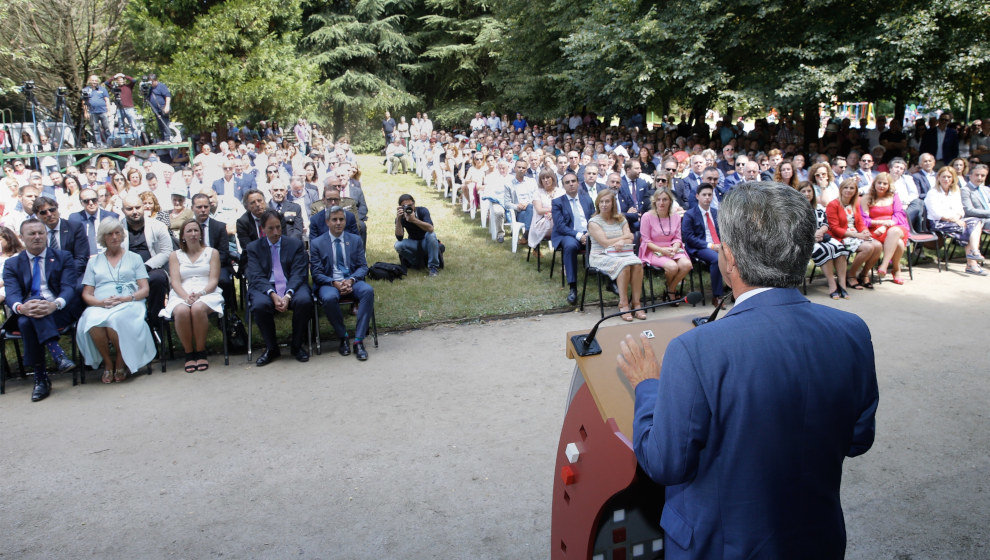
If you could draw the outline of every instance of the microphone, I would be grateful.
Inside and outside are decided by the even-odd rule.
[[[682,299],[654,304],[627,311],[622,311],[607,315],[598,321],[587,335],[575,335],[571,337],[571,341],[578,355],[583,357],[600,354],[602,350],[600,346],[595,339],[597,331],[601,323],[609,319],[628,313],[633,313],[637,311],[653,309],[665,306],[686,303],[695,305],[703,300],[703,295],[699,292],[690,292]]]
[[[726,291],[716,307],[709,317],[700,317],[692,320],[693,325],[696,327],[706,324],[715,320],[718,314],[723,308],[725,302],[731,292],[731,288],[726,288]]]

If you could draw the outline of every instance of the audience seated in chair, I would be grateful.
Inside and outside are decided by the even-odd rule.
[[[673,211],[674,197],[672,190],[668,187],[656,188],[651,200],[651,209],[642,216],[640,222],[640,241],[639,256],[644,263],[664,271],[667,296],[675,300],[682,299],[678,287],[691,271],[692,267],[691,261],[685,251],[682,235],[682,216]]]
[[[569,286],[568,303],[573,304],[577,301],[576,285],[577,279],[577,254],[583,251],[588,239],[588,221],[595,213],[594,204],[586,192],[580,189],[577,175],[573,173],[565,173],[561,180],[565,194],[552,200],[552,212],[553,226],[551,242],[555,248],[561,247],[566,280]]]
[[[642,307],[641,300],[643,284],[643,264],[633,250],[634,236],[624,215],[620,212],[616,194],[609,188],[598,195],[596,203],[597,212],[588,220],[588,234],[591,242],[588,265],[607,275],[611,280],[616,281],[619,298],[619,311],[626,312],[621,316],[624,321],[631,321],[635,318],[645,320],[648,316],[641,310],[629,313],[630,309]],[[630,290],[632,294],[631,307],[628,294]]]
[[[723,294],[723,284],[718,262],[718,253],[721,248],[721,244],[718,232],[717,211],[711,207],[714,190],[714,186],[711,182],[700,181],[695,192],[696,204],[686,211],[682,219],[682,234],[687,252],[690,257],[708,264],[711,281],[713,298],[713,304],[717,306]]]
[[[127,251],[136,253],[143,259],[149,274],[149,294],[147,298],[147,320],[153,328],[158,322],[158,315],[164,305],[169,283],[169,277],[165,268],[173,251],[172,238],[167,227],[162,222],[155,220],[146,220],[144,216],[143,204],[137,193],[132,192],[124,197],[122,203],[122,210],[126,218],[125,229],[125,247]]]

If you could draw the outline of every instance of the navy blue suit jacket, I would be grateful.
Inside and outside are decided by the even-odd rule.
[[[283,234],[298,240],[302,240],[303,234],[303,211],[299,204],[285,200],[281,205],[280,213],[276,208],[276,203],[270,200],[268,204],[270,210],[277,212],[281,216],[283,225]]]
[[[67,251],[72,255],[80,282],[89,258],[89,244],[84,223],[72,221],[65,219],[60,219],[59,226],[59,242],[61,249]]]
[[[310,218],[309,237],[311,241],[322,235],[328,231],[328,227],[326,221],[326,209],[322,209]],[[345,232],[349,232],[359,236],[359,230],[356,221],[355,215],[351,211],[344,210],[346,219],[345,226]]]
[[[947,163],[959,156],[959,139],[957,131],[953,128],[946,128],[942,143],[943,161]],[[928,153],[936,157],[938,146],[937,133],[937,129],[927,129],[922,138],[919,148],[920,153]]]
[[[700,206],[696,205],[689,210],[685,212],[682,218],[681,227],[682,239],[689,256],[694,257],[697,252],[707,248],[706,233],[707,226],[704,219]],[[715,226],[716,233],[720,233],[718,223],[718,211],[710,207],[710,210]]]
[[[317,288],[325,285],[330,286],[333,281],[333,255],[330,235],[327,233],[310,241],[310,267],[314,284]],[[357,281],[363,281],[368,273],[368,268],[364,248],[360,236],[344,231],[341,236],[345,249],[347,266],[350,270],[350,276]]]
[[[66,301],[67,307],[72,307],[75,299],[80,292],[78,285],[80,276],[77,271],[73,256],[67,251],[48,248],[45,254],[44,274],[48,288],[56,299],[61,298]],[[30,299],[32,274],[32,256],[25,250],[15,256],[8,259],[4,264],[3,275],[6,297],[5,303],[13,309],[17,304],[22,303]]]
[[[919,194],[919,198],[924,199],[929,191],[935,186],[931,184],[924,172],[920,171],[910,176],[914,179],[917,186]]]
[[[240,178],[234,177],[235,189],[234,195],[238,200],[242,200],[245,192],[251,189],[257,189],[257,182],[255,176],[250,173],[244,173]]]
[[[650,186],[644,178],[638,177],[636,181],[636,190],[637,194],[635,207],[640,214],[649,209]],[[629,192],[629,181],[627,177],[623,177],[621,181],[621,186],[619,192],[620,212],[627,213],[629,208],[633,206],[633,200]],[[638,216],[630,213],[626,215],[627,220],[634,221],[638,221]]]
[[[295,292],[308,283],[308,267],[307,256],[302,241],[283,235],[280,239],[279,261],[281,262],[283,273],[286,277],[286,291]],[[267,239],[259,239],[250,243],[247,248],[247,264],[246,275],[251,289],[264,293],[276,288],[270,280],[272,268],[271,248]]]
[[[85,210],[71,213],[68,217],[68,220],[72,222],[76,222],[85,225],[89,217]],[[121,219],[117,213],[102,209],[97,210],[97,224],[107,218]]]
[[[570,202],[566,194],[556,198],[552,202],[552,211],[553,227],[551,235],[551,241],[555,248],[559,240],[565,237],[574,237],[578,233],[574,228],[574,216],[571,210]],[[578,198],[584,212],[587,221],[595,214],[595,207],[589,195],[584,190],[578,189]]]
[[[679,180],[675,179],[676,188],[675,193],[679,198],[683,208],[688,209],[697,206],[696,192],[701,178],[695,178],[690,171],[685,178]]]
[[[840,485],[843,459],[863,454],[873,445],[878,392],[871,335],[864,321],[852,314],[810,302],[795,289],[774,289],[754,295],[738,304],[721,319],[682,334],[667,345],[659,378],[641,382],[635,389],[633,444],[639,465],[655,481],[667,487],[660,523],[666,535],[665,557],[671,560],[687,558],[843,558],[846,537],[840,501]],[[812,333],[831,333],[824,337],[808,337]]]

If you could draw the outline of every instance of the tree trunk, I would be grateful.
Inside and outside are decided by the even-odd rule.
[[[807,150],[809,143],[813,141],[817,143],[819,140],[820,114],[818,101],[809,101],[803,106],[804,129],[803,133],[804,139],[803,149]],[[823,147],[819,146],[819,151],[822,151]]]
[[[732,124],[732,120],[734,116],[734,105],[727,105],[726,112],[723,118],[727,122],[731,125]]]
[[[670,114],[671,101],[669,96],[664,96],[661,101],[661,108],[662,106],[661,113],[662,117],[666,118]]]
[[[906,94],[904,88],[899,87],[895,89],[894,107],[894,114],[893,119],[903,124],[906,107]]]

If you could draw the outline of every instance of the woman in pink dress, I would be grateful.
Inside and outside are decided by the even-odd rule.
[[[667,289],[665,299],[671,296],[675,299],[680,299],[681,295],[678,287],[691,271],[692,264],[685,251],[681,236],[681,215],[671,211],[674,198],[670,189],[666,187],[656,189],[651,201],[651,210],[641,217],[640,226],[641,239],[639,253],[640,259],[646,264],[664,270]]]
[[[887,273],[888,267],[892,265],[892,281],[900,286],[904,282],[900,277],[900,261],[909,234],[907,218],[899,198],[892,188],[890,174],[883,172],[875,177],[867,194],[861,200],[861,211],[863,219],[873,238],[883,244],[883,257],[877,273],[882,280]]]

